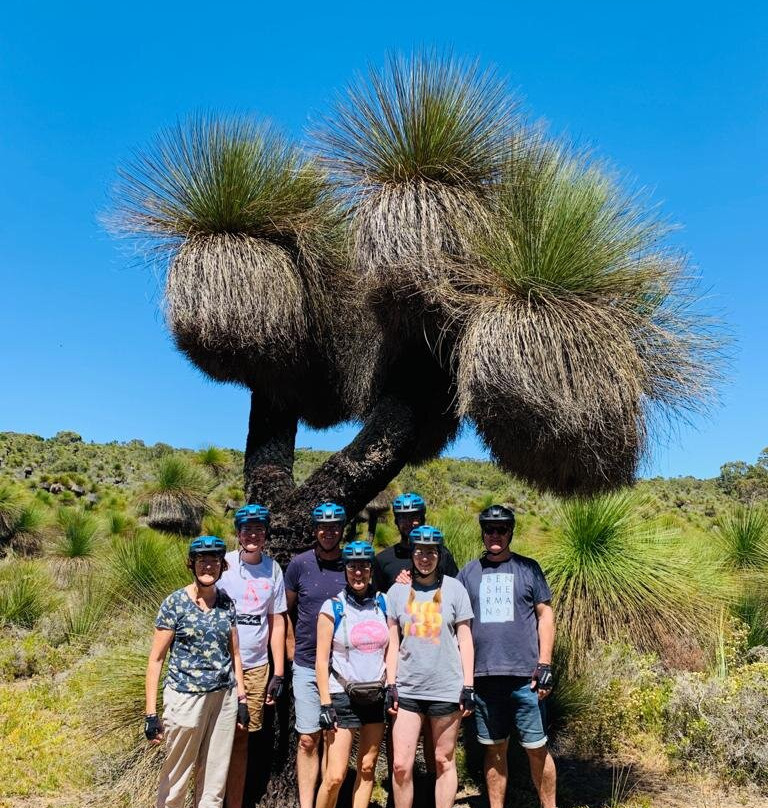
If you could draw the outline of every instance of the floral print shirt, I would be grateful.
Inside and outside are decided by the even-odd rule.
[[[175,631],[170,651],[167,673],[164,684],[179,692],[192,693],[205,693],[229,687],[234,684],[234,677],[230,646],[231,629],[236,625],[236,612],[234,603],[227,594],[217,589],[217,596],[213,607],[205,613],[194,603],[183,587],[170,595],[162,602],[155,624],[156,628]]]

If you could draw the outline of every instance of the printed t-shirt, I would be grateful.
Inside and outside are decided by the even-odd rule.
[[[340,623],[334,634],[331,649],[331,672],[329,678],[329,693],[342,693],[344,689],[332,672],[337,672],[348,682],[364,682],[383,681],[385,672],[385,652],[388,642],[388,630],[386,616],[376,601],[375,597],[367,598],[362,605],[342,591],[336,596],[343,604],[344,608]],[[328,598],[322,606],[320,612],[334,619],[332,600]]]
[[[399,573],[403,570],[411,570],[411,553],[410,546],[399,543],[388,547],[376,554],[373,569],[374,584],[379,591],[387,592],[394,583]],[[445,575],[455,578],[458,572],[458,568],[452,555],[447,548],[443,547],[441,553],[440,568]]]
[[[317,618],[324,601],[334,596],[346,586],[344,563],[341,558],[335,561],[322,561],[316,557],[316,552],[312,549],[294,557],[287,567],[284,580],[286,589],[295,592],[297,596],[297,618],[295,626],[295,641],[294,664],[303,667],[314,668],[316,658],[317,626]]]
[[[226,554],[228,566],[217,585],[235,601],[240,651],[244,670],[267,664],[268,660],[269,629],[267,615],[285,612],[287,608],[282,571],[274,560],[263,554],[258,564],[249,564],[244,562],[238,550]]]
[[[231,686],[234,682],[230,645],[231,628],[236,624],[235,604],[227,594],[218,590],[214,605],[207,613],[199,608],[183,588],[172,593],[162,602],[155,623],[156,628],[175,631],[171,646],[166,677],[164,684],[179,692],[190,693],[210,692]]]
[[[463,682],[463,675],[455,629],[456,622],[472,619],[473,611],[465,588],[456,579],[445,576],[439,589],[435,586],[428,587],[418,584],[394,584],[386,595],[388,619],[397,620],[400,630],[400,643],[396,681],[399,695],[404,697],[436,701],[458,702]]]
[[[552,594],[539,565],[535,560],[514,553],[506,562],[491,562],[485,557],[470,562],[460,571],[458,580],[464,584],[471,600],[474,613],[472,631],[475,650],[475,675],[479,677],[497,675],[530,677],[539,659],[538,622],[535,609],[536,605],[551,600]]]

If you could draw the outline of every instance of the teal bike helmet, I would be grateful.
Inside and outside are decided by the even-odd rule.
[[[249,522],[261,523],[268,527],[269,523],[269,510],[264,506],[257,504],[249,504],[237,510],[234,519],[235,530],[239,530],[242,525]]]
[[[372,563],[375,555],[373,547],[368,541],[356,540],[346,545],[342,551],[342,558],[345,562],[356,561],[366,561]]]
[[[328,501],[320,504],[312,510],[312,521],[314,525],[329,524],[342,524],[346,522],[346,513],[343,507],[335,503]]]
[[[394,515],[419,513],[424,514],[426,511],[426,504],[423,498],[418,494],[413,492],[409,492],[400,495],[395,498],[392,505]]]

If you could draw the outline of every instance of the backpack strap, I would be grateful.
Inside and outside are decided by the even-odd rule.
[[[386,620],[387,616],[386,600],[384,596],[381,592],[377,592],[375,599],[379,609],[381,610]]]
[[[332,609],[333,607],[334,625],[333,634],[335,634],[342,620],[344,612],[344,604],[340,598],[335,597],[331,599]]]

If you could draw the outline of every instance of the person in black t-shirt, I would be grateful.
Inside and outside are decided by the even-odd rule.
[[[386,592],[395,583],[411,583],[411,555],[409,536],[412,530],[425,524],[426,514],[426,503],[421,496],[413,492],[408,492],[397,497],[392,504],[395,522],[401,537],[400,542],[383,550],[376,555],[374,563],[374,580],[377,591]],[[458,574],[458,568],[450,552],[445,547],[441,560],[443,574],[454,577]]]

